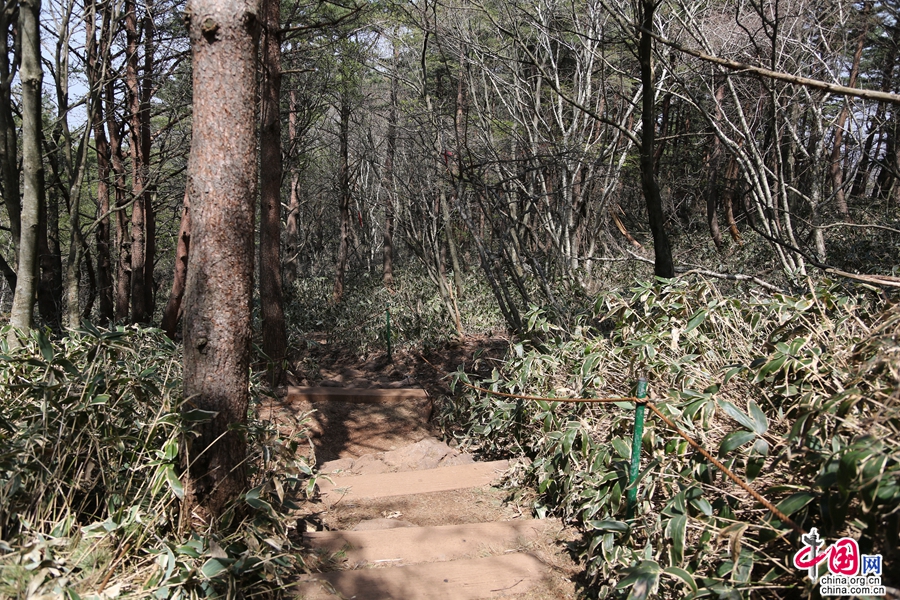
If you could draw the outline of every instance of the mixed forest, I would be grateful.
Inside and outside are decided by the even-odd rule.
[[[300,380],[321,335],[362,357],[396,349],[431,353],[462,340],[505,339],[504,360],[473,359],[447,382],[438,420],[446,435],[487,456],[527,456],[531,461],[517,476],[536,515],[557,515],[581,532],[579,589],[586,597],[799,598],[818,593],[790,563],[801,530],[857,539],[862,552],[884,556],[884,585],[900,596],[900,477],[900,5],[893,0],[382,0],[369,2],[260,0],[8,0],[0,12],[0,597],[280,597],[305,564],[290,514],[315,493],[315,461],[303,452],[302,422],[292,437],[258,416],[257,402]],[[642,376],[663,413],[779,508],[780,518],[727,480],[662,421],[647,421],[636,520],[625,514],[633,412],[596,405],[514,401],[474,391],[462,384],[539,397],[629,396]]]

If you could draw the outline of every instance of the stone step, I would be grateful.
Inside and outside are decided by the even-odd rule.
[[[361,600],[472,600],[522,593],[546,580],[550,569],[531,554],[513,553],[492,557],[429,563],[389,568],[375,568],[341,571],[304,576],[294,589],[295,597],[310,600],[331,600],[338,598]]]
[[[406,400],[427,400],[428,396],[424,389],[416,388],[377,389],[332,387],[303,387],[289,386],[286,401],[306,401],[310,402],[323,401],[334,401],[354,403],[373,403],[390,402]]]
[[[349,476],[332,476],[330,481],[320,478],[318,483],[322,497],[326,505],[330,507],[340,501],[349,502],[364,499],[370,499],[447,491],[485,486],[489,484],[508,468],[508,460],[465,464],[420,471],[416,471]]]
[[[425,527],[408,527],[362,531],[345,531],[311,532],[303,535],[306,546],[332,554],[342,551],[350,566],[354,567],[365,563],[383,564],[392,566],[459,559],[472,556],[480,552],[495,553],[516,549],[540,537],[552,525],[558,526],[558,521],[551,519],[541,520],[522,520]]]

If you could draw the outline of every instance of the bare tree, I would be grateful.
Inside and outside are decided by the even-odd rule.
[[[642,123],[640,156],[641,172],[641,183],[649,216],[649,220],[654,242],[655,264],[655,274],[659,277],[672,278],[675,274],[670,245],[665,228],[665,216],[663,212],[659,188],[654,170],[654,148],[656,132],[656,115],[655,104],[656,88],[655,83],[656,77],[653,62],[653,42],[654,16],[658,0],[641,0],[639,18],[641,30],[638,48],[642,89]]]
[[[351,230],[350,220],[351,178],[349,152],[349,140],[351,108],[348,87],[349,83],[345,83],[339,99],[339,166],[338,184],[340,224],[337,259],[332,298],[333,303],[340,303],[343,297],[345,277],[348,262]]]

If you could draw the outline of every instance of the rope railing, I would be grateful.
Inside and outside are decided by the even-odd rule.
[[[634,402],[637,408],[645,405],[669,427],[743,490],[770,511],[776,517],[798,534],[802,536],[806,532],[794,521],[786,515],[716,458],[660,411],[656,404],[644,398],[638,397],[569,398],[553,398],[530,396],[500,392],[476,386],[463,381],[458,381],[465,386],[480,392],[507,398],[523,400],[569,403],[601,403]],[[635,423],[643,421],[642,414],[637,414]],[[635,442],[634,448],[639,452],[639,442]],[[631,474],[632,483],[636,473]],[[633,453],[633,464],[636,455]],[[636,486],[632,491],[636,494]],[[431,366],[441,372],[429,362]]]

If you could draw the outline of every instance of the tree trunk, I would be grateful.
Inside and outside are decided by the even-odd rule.
[[[183,313],[183,300],[187,275],[188,258],[190,249],[191,223],[189,199],[187,189],[185,194],[176,250],[176,256],[172,289],[163,314],[161,326],[169,338],[174,340],[178,323]]]
[[[340,147],[340,180],[339,201],[340,225],[339,244],[332,301],[336,304],[341,302],[344,291],[344,279],[348,260],[350,229],[350,218],[349,209],[351,197],[349,163],[349,130],[350,108],[349,99],[343,96],[341,100],[339,129]]]
[[[724,148],[714,129],[711,133],[712,141],[712,148],[707,151],[706,166],[707,181],[706,190],[707,223],[713,240],[717,250],[722,251],[723,247],[721,232],[719,227],[717,213],[721,187],[719,178],[724,155]],[[725,92],[725,85],[720,83],[716,85],[715,100],[716,114],[715,121],[718,125],[722,118],[721,104],[724,98]]]
[[[144,48],[144,60],[140,111],[142,167],[145,232],[144,298],[147,322],[152,320],[155,310],[155,296],[156,286],[154,276],[156,241],[155,237],[156,227],[156,217],[153,202],[156,196],[155,186],[150,177],[151,145],[152,140],[151,121],[151,100],[154,80],[155,28],[152,16],[155,11],[153,0],[145,0],[145,9],[143,22]]]
[[[383,242],[383,284],[390,289],[394,286],[393,264],[394,203],[395,185],[394,163],[396,152],[397,139],[398,99],[399,80],[398,71],[399,47],[396,39],[392,38],[392,65],[390,95],[390,104],[387,128],[387,152],[385,160],[385,166],[384,183],[386,191],[385,198],[385,224]]]
[[[94,114],[94,135],[97,159],[98,179],[97,187],[99,222],[95,233],[97,260],[97,272],[99,303],[99,321],[105,324],[111,322],[114,317],[112,268],[110,248],[111,236],[109,177],[111,173],[109,147],[103,125],[102,110],[96,110]]]
[[[843,139],[844,128],[850,111],[850,98],[844,98],[841,112],[835,125],[834,138],[829,163],[831,182],[837,208],[840,215],[846,219],[850,217],[844,190],[843,179],[843,165],[841,159],[841,147]],[[848,83],[848,87],[855,87],[865,40],[867,38],[870,21],[868,16],[873,3],[869,0],[864,5],[860,15],[865,21],[857,42],[856,50],[854,54]]]
[[[48,200],[46,192],[40,208],[38,238],[39,266],[40,277],[37,294],[38,308],[41,316],[45,323],[49,325],[53,331],[60,331],[62,324],[62,291],[63,287],[60,237],[59,224],[59,198],[53,195]],[[46,183],[42,181],[41,187],[46,191]]]
[[[14,252],[13,263],[17,262],[20,233],[21,206],[19,176],[17,131],[12,109],[11,87],[16,74],[16,60],[10,61],[10,51],[9,42],[16,27],[15,15],[18,8],[17,3],[9,3],[0,9],[0,177],[7,214],[10,222],[10,235]]]
[[[5,259],[0,254],[0,272],[6,280],[8,285],[11,290],[15,290],[17,284],[17,280],[16,273]]]
[[[666,137],[669,128],[672,93],[666,93],[661,104],[662,116],[660,126],[660,132],[662,136]],[[656,144],[653,153],[654,176],[658,177],[660,168],[661,160],[666,144],[666,140],[664,139]],[[655,113],[654,115],[654,124],[655,122]]]
[[[648,211],[649,222],[654,241],[655,263],[655,276],[672,279],[675,275],[670,244],[665,229],[665,220],[659,188],[654,173],[654,149],[656,124],[655,105],[655,79],[652,61],[652,36],[655,5],[654,0],[641,0],[642,13],[641,18],[642,27],[639,44],[639,57],[642,87],[642,136],[640,158],[642,188]]]
[[[866,128],[867,134],[859,164],[857,168],[857,172],[851,192],[851,196],[861,197],[865,196],[877,152],[872,152],[875,139],[878,135],[879,124],[883,123],[886,103],[879,103]],[[881,69],[881,82],[880,91],[889,92],[893,83],[893,76],[897,55],[892,52],[886,56]]]
[[[115,102],[113,82],[110,78],[106,85],[106,122],[110,148],[110,160],[114,177],[116,235],[115,247],[117,256],[114,295],[114,315],[116,321],[123,322],[128,319],[130,304],[131,274],[130,237],[126,207],[128,200],[126,189],[126,175],[119,128],[115,115]]]
[[[286,348],[286,337],[282,282],[280,241],[281,237],[281,186],[283,171],[281,145],[280,95],[281,89],[281,65],[280,0],[262,0],[263,22],[261,91],[260,96],[260,192],[261,214],[259,252],[260,300],[262,319],[263,351],[268,358],[270,383],[273,387],[281,384]]]
[[[22,137],[23,159],[22,169],[24,185],[20,223],[21,223],[16,287],[10,317],[10,324],[15,328],[26,330],[32,326],[38,268],[38,236],[40,211],[43,203],[43,166],[40,140],[42,123],[41,102],[42,73],[40,43],[40,0],[20,0],[19,27],[21,35],[21,66],[20,77],[22,89]],[[10,345],[20,344],[14,331],[10,331],[9,339]]]
[[[289,207],[286,223],[286,240],[288,255],[285,266],[285,283],[290,287],[296,279],[298,271],[299,235],[299,213],[300,209],[299,196],[299,174],[296,168],[291,170],[291,177]],[[289,128],[288,134],[291,144],[296,144],[297,135],[296,96],[295,90],[291,90],[291,98],[288,124]]]
[[[146,323],[152,319],[153,267],[153,246],[152,235],[154,228],[151,199],[152,195],[149,185],[149,157],[150,147],[149,98],[152,63],[152,20],[147,15],[143,20],[143,33],[146,41],[145,46],[143,82],[138,67],[138,49],[141,35],[138,31],[135,0],[125,0],[126,68],[125,78],[130,116],[130,145],[132,164],[132,193],[135,199],[132,207],[131,230],[131,320],[136,323]]]
[[[187,8],[193,63],[193,132],[188,185],[190,200],[192,235],[185,295],[184,330],[184,396],[191,400],[188,406],[216,412],[215,418],[196,427],[200,437],[187,441],[184,505],[182,515],[189,520],[195,509],[215,517],[246,488],[246,444],[241,433],[228,426],[245,422],[249,401],[249,372],[253,262],[254,203],[256,191],[256,57],[259,27],[259,0],[192,0]]]

